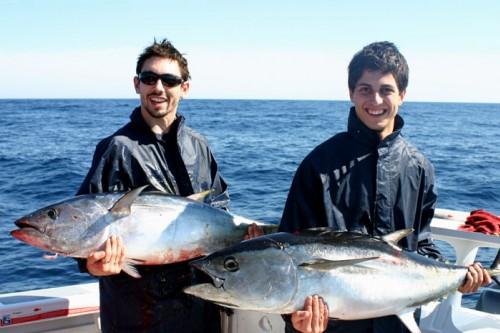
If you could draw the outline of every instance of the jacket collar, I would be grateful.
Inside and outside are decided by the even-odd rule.
[[[396,115],[395,124],[395,128],[393,132],[382,141],[381,141],[379,136],[377,132],[367,127],[357,116],[355,110],[354,105],[350,110],[348,120],[348,133],[357,141],[364,145],[374,148],[378,147],[380,145],[389,146],[394,142],[395,138],[399,136],[404,125],[404,121],[400,114]]]
[[[139,127],[146,133],[151,133],[151,134],[159,139],[161,139],[162,135],[158,136],[154,134],[151,130],[151,129],[147,123],[144,119],[141,112],[141,107],[136,107],[133,111],[130,117],[132,123]],[[176,133],[177,134],[184,123],[184,117],[178,114],[177,113],[176,118],[172,124],[173,128],[172,128]]]

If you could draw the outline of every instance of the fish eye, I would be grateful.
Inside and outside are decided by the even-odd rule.
[[[58,216],[58,213],[56,209],[50,209],[46,211],[45,215],[49,218],[53,220],[56,220]]]
[[[224,261],[224,268],[229,271],[231,272],[235,272],[238,271],[239,267],[238,261],[233,257],[227,257]]]

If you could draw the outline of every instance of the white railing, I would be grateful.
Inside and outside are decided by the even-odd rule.
[[[464,212],[448,210],[437,210],[431,225],[433,238],[444,241],[452,245],[456,254],[456,264],[466,266],[472,264],[475,260],[479,247],[500,248],[500,237],[478,233],[459,231],[458,227],[464,224],[469,214]],[[464,314],[460,315],[458,310],[463,311],[461,304],[462,294],[458,292],[450,295],[444,300],[436,306],[434,310],[427,316],[421,319],[421,325],[422,331],[429,333],[436,333],[440,332],[453,333],[466,331],[465,328],[458,329],[458,322],[463,323],[467,318],[473,316],[468,323],[461,324],[471,330],[483,327],[485,332],[495,332],[500,332],[500,315],[492,315],[471,310],[466,312],[470,315]],[[479,322],[474,321],[474,317],[480,316]]]

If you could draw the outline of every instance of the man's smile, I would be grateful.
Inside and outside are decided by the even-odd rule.
[[[378,116],[383,114],[387,111],[386,110],[385,108],[365,108],[365,111],[369,114],[374,116]]]

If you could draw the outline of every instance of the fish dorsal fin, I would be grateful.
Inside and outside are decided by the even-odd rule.
[[[411,229],[402,229],[385,235],[381,237],[384,241],[393,245],[397,245],[398,242],[402,239],[414,231]]]
[[[403,312],[397,314],[398,317],[408,329],[411,333],[421,333],[421,331],[416,322],[413,313],[415,309],[411,308],[412,309],[407,309]]]
[[[120,198],[113,206],[110,210],[111,214],[114,215],[121,215],[125,216],[130,214],[131,210],[131,206],[132,204],[145,188],[149,186],[150,185],[146,185],[129,191]]]
[[[202,202],[203,202],[203,199],[213,191],[210,189],[205,191],[204,191],[187,196],[187,198],[195,201]]]
[[[343,267],[350,266],[367,261],[376,259],[379,257],[377,256],[373,257],[368,257],[351,259],[341,260],[336,260],[320,259],[304,262],[299,265],[304,268],[310,270],[320,270],[327,271]]]

